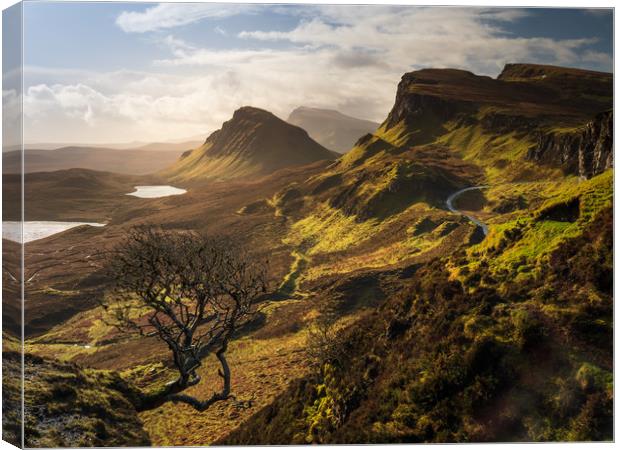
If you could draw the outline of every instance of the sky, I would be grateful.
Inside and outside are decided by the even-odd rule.
[[[612,72],[613,17],[611,10],[543,9],[510,9],[339,5],[280,5],[180,3],[82,3],[26,2],[24,8],[24,130],[26,142],[78,142],[82,143],[153,142],[208,135],[231,117],[234,110],[247,104],[269,110],[283,119],[297,106],[337,109],[343,113],[380,122],[384,120],[393,103],[398,82],[404,73],[427,67],[449,67],[465,69],[478,74],[497,76],[505,63],[524,62],[562,65]],[[18,101],[19,95],[8,81],[2,95],[5,102]]]

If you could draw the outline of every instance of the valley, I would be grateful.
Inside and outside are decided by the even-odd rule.
[[[496,79],[457,69],[425,69],[404,74],[396,90],[394,105],[382,124],[359,135],[347,153],[315,141],[307,131],[255,106],[242,107],[201,145],[187,151],[164,168],[141,174],[74,168],[25,174],[25,220],[35,222],[76,222],[106,226],[77,226],[24,243],[25,345],[30,370],[41,366],[46,379],[28,378],[26,388],[33,397],[52,389],[57,371],[80,380],[88,393],[102,389],[100,409],[81,406],[89,419],[71,427],[61,424],[47,441],[35,436],[27,445],[60,446],[77,427],[96,437],[82,445],[111,444],[96,433],[97,425],[114,434],[111,424],[92,425],[119,404],[119,427],[129,430],[127,442],[167,445],[536,441],[613,439],[612,288],[613,121],[612,74],[536,64],[508,64]],[[164,343],[153,336],[130,336],[110,325],[111,313],[100,304],[110,294],[104,258],[133,228],[150,224],[180,233],[191,231],[229,237],[249,248],[258,260],[267,259],[268,290],[260,299],[260,315],[237,332],[228,349],[235,400],[220,402],[199,414],[188,405],[169,402],[141,411],[138,391],[154,392],[174,377],[174,364]],[[5,342],[15,340],[21,318],[12,302],[18,288],[17,245],[3,235],[4,292]],[[198,371],[202,381],[186,392],[205,399],[219,383],[215,354],[209,354]],[[336,336],[326,344],[337,356],[322,360],[311,353],[314,333],[324,318]],[[26,423],[34,429],[56,412],[26,405]],[[20,191],[20,176],[4,174],[4,198],[14,198]],[[18,207],[3,203],[3,221],[19,221]],[[81,392],[66,395],[80,403]]]

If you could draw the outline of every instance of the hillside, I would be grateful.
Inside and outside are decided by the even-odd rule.
[[[338,332],[342,337],[329,343],[330,351],[319,369],[298,381],[272,403],[216,444],[248,445],[253,444],[452,442],[611,441],[613,437],[612,280],[612,234],[611,209],[607,206],[578,233],[553,250],[549,245],[543,258],[527,258],[515,278],[512,271],[496,272],[498,259],[520,246],[527,245],[529,237],[505,233],[506,247],[487,252],[474,271],[467,264],[479,249],[428,265],[409,280],[402,292],[389,298],[381,307],[362,316],[354,325]],[[531,263],[536,267],[530,270],[524,268]]]
[[[113,172],[130,175],[142,175],[157,172],[174,163],[182,153],[194,147],[183,145],[180,149],[178,144],[152,144],[133,149],[121,149],[94,147],[66,147],[50,150],[26,149],[25,154],[24,169],[26,173],[55,171],[76,168]],[[12,151],[3,154],[3,174],[21,173],[21,151]],[[187,143],[191,145],[198,143]]]
[[[231,235],[266,259],[273,288],[261,301],[261,317],[232,341],[228,353],[236,398],[249,403],[242,409],[227,401],[198,414],[187,406],[168,403],[138,414],[153,445],[515,441],[604,440],[612,439],[613,229],[613,120],[611,75],[552,66],[508,65],[497,79],[451,69],[428,69],[405,74],[397,88],[392,110],[378,129],[359,138],[351,151],[333,162],[331,154],[304,133],[263,110],[242,108],[203,144],[160,175],[183,184],[198,181],[184,195],[159,199],[130,199],[117,204],[89,202],[101,181],[115,197],[130,180],[83,173],[85,189],[73,189],[72,210],[106,215],[106,228],[76,229],[27,246],[27,264],[39,273],[28,286],[30,293],[27,352],[45,359],[53,358],[85,368],[119,372],[126,383],[150,389],[170,379],[173,363],[164,345],[152,337],[127,337],[106,323],[106,312],[92,300],[106,289],[92,250],[110,248],[131,226],[154,222],[166,229]],[[190,388],[189,393],[205,399],[219,378],[215,366],[207,359],[198,371],[204,382]],[[33,174],[39,185],[52,187],[46,201],[74,177]],[[301,144],[316,161],[300,160],[283,168]],[[458,195],[450,209],[446,200],[466,187],[478,187]],[[45,202],[32,201],[37,211],[44,212]],[[467,217],[486,225],[486,232]]]
[[[310,136],[316,141],[325,147],[340,153],[345,153],[352,148],[355,142],[362,136],[368,133],[372,133],[378,128],[379,124],[371,121],[360,119],[346,115],[334,110],[305,107],[301,106],[292,111],[287,120],[287,122],[300,127],[307,131]]]
[[[254,107],[244,107],[235,111],[232,118],[223,124],[221,129],[210,135],[202,146],[190,152],[185,152],[176,163],[160,173],[172,181],[223,180],[244,177],[258,177],[270,174],[282,168],[305,165],[321,160],[334,159],[336,155],[311,139],[307,132],[298,127],[288,124],[269,112]]]
[[[316,289],[318,277],[335,273],[366,274],[364,280],[379,280],[402,268],[391,289],[382,288],[381,306],[352,313],[340,313],[332,320],[333,334],[312,371],[217,444],[239,444],[606,440],[612,439],[612,243],[611,210],[612,202],[611,75],[549,66],[509,65],[497,80],[458,70],[424,70],[404,75],[397,92],[394,107],[378,131],[359,140],[354,149],[321,174],[296,187],[306,209],[296,210],[290,239],[304,249],[304,270],[295,276],[298,289]],[[459,235],[459,227],[445,225],[450,216],[438,215],[448,192],[469,185],[489,186],[459,198],[458,207],[486,222],[490,232],[487,238],[448,240]],[[324,317],[378,295],[357,280],[356,288],[331,298],[319,313]],[[407,218],[411,227],[391,244],[379,235]],[[373,253],[366,243],[370,237],[383,243]],[[404,249],[416,247],[415,257]]]
[[[27,207],[24,212],[25,220],[52,220],[93,222],[109,220],[110,214],[123,200],[132,201],[124,195],[135,190],[133,186],[153,184],[161,181],[154,177],[135,176],[77,168],[50,172],[26,173],[24,180],[24,196]],[[20,193],[21,176],[17,174],[3,174],[3,194],[13,198]],[[15,203],[3,202],[3,216],[5,220],[19,220],[20,214]]]
[[[127,398],[132,396],[132,391],[117,374],[80,368],[74,365],[41,358],[27,354],[24,359],[25,397],[24,405],[25,413],[24,427],[26,431],[25,446],[30,448],[55,447],[99,447],[107,445],[120,446],[145,446],[151,444],[134,406]],[[21,375],[20,364],[21,358],[16,341],[4,345],[3,354],[3,439],[20,447],[20,430],[14,426],[21,416],[17,412],[21,407],[19,379]],[[11,340],[10,336],[4,335],[4,341]]]

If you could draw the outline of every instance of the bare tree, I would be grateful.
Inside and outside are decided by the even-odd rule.
[[[151,227],[139,227],[131,230],[125,240],[109,254],[107,265],[108,273],[113,283],[113,288],[104,301],[104,306],[118,328],[125,331],[155,336],[165,343],[171,351],[174,364],[179,374],[178,378],[166,385],[166,389],[146,401],[142,409],[151,408],[166,401],[186,403],[203,412],[214,403],[231,397],[231,372],[226,357],[229,342],[235,333],[255,316],[257,309],[257,299],[266,292],[266,264],[260,264],[231,240],[224,238],[210,238],[196,233],[165,231]],[[212,352],[216,355],[220,367],[218,372],[222,380],[221,389],[204,401],[180,392],[201,382],[197,372],[203,358]]]

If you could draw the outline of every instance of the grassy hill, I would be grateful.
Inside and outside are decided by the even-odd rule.
[[[161,173],[173,182],[183,182],[209,179],[214,180],[264,176],[283,168],[303,165],[326,159],[334,159],[335,155],[311,139],[305,131],[283,121],[267,111],[251,107],[243,107],[236,111],[231,119],[223,124],[222,129],[211,134],[202,146],[190,152],[184,153],[179,161]]]

